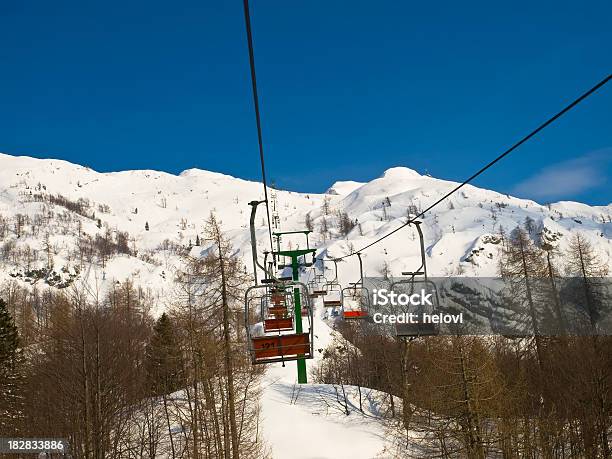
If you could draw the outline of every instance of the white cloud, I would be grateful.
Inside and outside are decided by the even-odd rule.
[[[536,199],[548,199],[568,197],[572,197],[605,184],[607,179],[606,165],[612,157],[610,149],[606,149],[571,160],[556,164],[543,169],[531,177],[515,185],[512,193]]]

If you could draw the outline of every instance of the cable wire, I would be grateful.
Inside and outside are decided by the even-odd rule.
[[[576,106],[606,84],[612,79],[612,75],[609,75],[580,96],[556,114],[550,118],[517,142],[505,151],[446,194],[417,215],[409,220],[404,224],[392,231],[369,244],[359,249],[341,257],[335,258],[338,261],[350,257],[371,247],[409,225],[438,205],[450,196],[462,188],[512,152]]]
[[[259,152],[261,167],[262,180],[264,191],[264,198],[266,205],[266,209],[270,246],[270,250],[273,251],[273,247],[272,230],[268,199],[266,174],[264,156],[263,140],[260,113],[259,102],[256,77],[254,51],[253,45],[251,24],[248,0],[243,0],[244,12],[249,55],[250,71],[251,77],[253,98],[257,128]]]

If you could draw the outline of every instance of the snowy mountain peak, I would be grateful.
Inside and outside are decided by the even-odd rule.
[[[111,285],[114,280],[132,279],[134,283],[159,293],[159,308],[163,310],[164,292],[171,288],[176,254],[187,247],[195,257],[205,250],[196,243],[203,240],[205,222],[212,212],[219,218],[234,247],[250,268],[249,201],[263,199],[262,184],[200,169],[189,169],[178,175],[149,170],[102,173],[61,160],[45,160],[0,154],[0,282],[8,278],[27,283],[42,282],[31,273],[43,273],[47,285],[66,285],[85,276],[90,262],[94,272],[88,281]],[[496,274],[498,245],[491,243],[502,228],[506,233],[529,220],[535,238],[564,250],[573,232],[581,232],[596,248],[603,260],[612,264],[612,208],[567,202],[545,205],[468,185],[422,218],[430,272],[434,275],[458,274],[489,276]],[[280,229],[284,231],[300,230],[309,225],[314,230],[309,243],[320,252],[342,256],[400,227],[409,215],[417,214],[454,187],[456,183],[426,176],[406,167],[393,167],[371,182],[338,181],[324,194],[277,191],[277,204]],[[365,274],[376,275],[384,264],[394,273],[409,270],[420,260],[414,232],[408,227],[363,253]],[[354,259],[347,259],[339,273],[340,283],[354,282],[358,275],[358,266]],[[267,231],[262,209],[255,220],[258,234],[264,241]],[[101,256],[97,251],[112,239],[112,253]],[[92,247],[84,261],[84,245]],[[54,278],[66,274],[59,284]]]
[[[383,174],[381,178],[390,180],[403,179],[409,179],[422,178],[423,176],[416,171],[406,167],[398,166],[391,168],[387,169]]]
[[[230,175],[217,172],[209,171],[197,168],[191,168],[185,170],[179,174],[179,177],[185,177],[203,179],[221,179],[236,180],[237,178]]]

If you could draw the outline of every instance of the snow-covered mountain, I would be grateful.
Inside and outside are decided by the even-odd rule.
[[[171,287],[176,246],[192,246],[193,256],[203,249],[203,226],[212,211],[219,217],[227,234],[250,269],[249,201],[263,198],[262,184],[204,170],[190,169],[178,175],[148,170],[100,173],[86,167],[59,160],[44,160],[0,154],[0,280],[12,279],[21,283],[66,287],[78,279],[95,286],[99,290],[129,278],[136,284],[151,290],[159,300],[158,311],[164,308],[164,292]],[[605,260],[612,264],[612,206],[590,206],[575,202],[562,202],[546,205],[471,186],[467,186],[424,217],[423,224],[430,273],[434,275],[496,275],[499,232],[502,227],[508,231],[531,218],[534,238],[545,237],[563,250],[572,232],[581,231]],[[423,175],[404,167],[390,168],[379,178],[367,183],[344,181],[333,184],[326,194],[308,194],[280,190],[275,193],[281,230],[304,229],[307,214],[314,230],[310,244],[319,248],[322,256],[337,257],[359,248],[403,224],[410,213],[417,213],[454,187],[456,183]],[[385,263],[394,275],[419,265],[418,240],[414,229],[406,228],[365,252],[363,258],[366,275],[377,275]],[[339,263],[339,279],[342,284],[358,279],[358,261],[353,257]],[[100,244],[111,241],[114,248],[103,261],[89,249],[98,236]],[[262,206],[257,217],[260,252],[266,248],[267,230]],[[340,221],[347,218],[355,226],[346,233],[341,235]],[[296,239],[283,241],[294,246],[305,243]]]
[[[163,311],[173,285],[173,271],[178,258],[177,251],[190,247],[194,257],[206,249],[204,222],[214,211],[238,253],[251,269],[251,252],[248,225],[250,210],[248,202],[264,198],[261,184],[195,168],[176,175],[149,170],[102,173],[60,160],[44,160],[0,154],[0,284],[8,280],[28,287],[66,288],[75,285],[89,286],[92,292],[101,292],[128,279],[149,292],[150,297],[158,299],[153,311]],[[562,202],[544,205],[468,185],[423,218],[428,267],[431,275],[496,275],[501,226],[508,232],[529,219],[533,238],[542,238],[563,250],[572,233],[580,231],[612,268],[612,205],[597,207],[574,202]],[[456,183],[425,176],[405,167],[389,168],[382,177],[367,183],[344,181],[333,184],[325,194],[309,194],[278,190],[271,193],[282,230],[304,229],[307,219],[312,226],[311,245],[319,248],[319,256],[338,257],[363,246],[402,225],[410,213],[414,215],[454,187]],[[322,384],[295,385],[295,362],[288,362],[284,368],[279,364],[271,365],[265,376],[261,402],[264,436],[274,457],[392,457],[383,452],[389,445],[379,406],[382,394],[364,388],[366,406],[364,414],[353,408],[349,417],[338,407],[336,387]],[[363,253],[365,275],[378,275],[385,264],[393,275],[420,265],[417,233],[408,226]],[[314,324],[316,349],[325,349],[338,333],[331,329],[320,303],[315,304]],[[358,261],[353,257],[339,263],[339,279],[342,285],[358,279]],[[256,220],[260,252],[268,248],[265,211],[262,206]],[[290,433],[297,423],[315,439],[296,450]],[[350,403],[356,404],[357,388],[344,386]],[[298,238],[283,240],[284,245],[304,246]],[[322,358],[319,350],[309,368]]]

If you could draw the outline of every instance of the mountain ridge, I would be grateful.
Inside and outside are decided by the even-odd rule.
[[[26,271],[52,264],[56,274],[66,281],[86,281],[82,262],[76,254],[83,234],[93,241],[106,236],[114,241],[123,233],[128,240],[122,252],[114,254],[102,263],[96,255],[91,259],[95,280],[106,288],[114,281],[129,279],[158,293],[160,311],[164,309],[163,296],[171,287],[177,247],[190,248],[192,256],[198,256],[204,248],[194,245],[202,239],[205,219],[213,212],[221,219],[225,232],[250,271],[251,267],[250,237],[247,226],[250,212],[248,201],[263,199],[262,184],[219,173],[193,168],[176,175],[158,171],[142,170],[102,173],[67,161],[0,154],[0,213],[5,223],[0,235],[0,244],[15,253],[34,253],[27,261],[14,255],[0,257],[0,279],[27,283]],[[612,206],[595,206],[569,201],[541,205],[536,202],[468,185],[422,217],[429,271],[435,275],[496,275],[496,247],[490,244],[491,238],[503,228],[506,232],[530,219],[539,232],[559,233],[558,244],[562,250],[573,232],[582,232],[607,263],[611,264]],[[402,225],[409,215],[418,213],[456,186],[454,182],[423,175],[407,167],[391,167],[380,177],[368,182],[338,181],[325,193],[303,193],[276,189],[276,206],[282,231],[305,228],[307,215],[314,232],[310,240],[320,253],[338,258],[364,246]],[[408,270],[420,261],[414,230],[407,227],[368,250],[363,255],[365,274],[376,275],[385,266],[393,273]],[[340,264],[339,279],[343,285],[359,278],[356,260],[349,258]],[[256,221],[260,253],[267,248],[267,228],[262,207]],[[24,219],[20,236],[14,231],[18,219]],[[288,237],[283,243],[297,245],[304,242]],[[45,237],[51,241],[52,253],[45,249]]]

